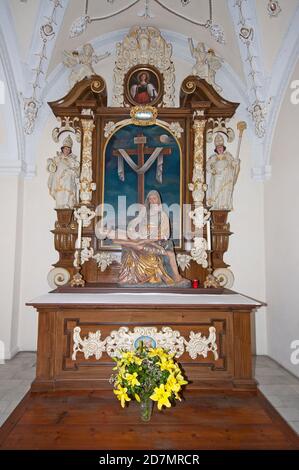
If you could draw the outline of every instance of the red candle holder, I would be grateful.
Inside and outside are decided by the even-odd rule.
[[[192,288],[198,288],[199,286],[199,280],[198,279],[194,279],[192,282]]]

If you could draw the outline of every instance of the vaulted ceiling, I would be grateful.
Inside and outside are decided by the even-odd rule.
[[[212,0],[213,22],[222,26],[225,36],[225,44],[218,43],[212,36],[209,29],[189,22],[167,10],[172,9],[196,22],[205,23],[209,16],[209,0],[192,0],[183,2],[179,0],[164,0],[160,2],[153,0],[88,0],[88,15],[93,18],[106,16],[133,5],[122,13],[100,21],[95,21],[88,25],[86,31],[78,37],[71,38],[69,34],[70,28],[75,19],[84,14],[85,0],[0,0],[0,59],[2,63],[0,70],[0,79],[9,82],[11,100],[9,114],[13,116],[16,129],[24,118],[20,93],[25,97],[30,96],[36,66],[42,43],[40,28],[49,18],[55,5],[57,5],[53,25],[54,34],[47,41],[46,57],[39,79],[38,97],[42,101],[51,95],[51,99],[60,98],[58,87],[55,97],[55,87],[58,71],[63,69],[62,62],[62,50],[73,50],[88,42],[93,44],[97,52],[110,51],[114,61],[115,43],[133,25],[150,25],[159,28],[172,43],[174,48],[174,56],[178,56],[181,61],[190,62],[190,73],[193,63],[188,46],[188,37],[192,37],[195,43],[199,41],[214,49],[217,55],[223,58],[225,69],[223,83],[232,83],[228,98],[233,99],[234,88],[239,87],[236,101],[241,98],[244,112],[251,106],[255,99],[251,89],[256,84],[260,101],[270,103],[265,124],[272,127],[262,136],[256,136],[255,152],[260,153],[252,166],[261,167],[257,171],[262,179],[266,176],[270,153],[272,136],[280,105],[287,81],[298,58],[299,30],[299,0],[278,0],[281,10],[277,17],[271,17],[267,9],[268,0]],[[240,39],[240,5],[246,21],[246,27],[253,30],[250,54],[255,58],[255,81],[252,83],[252,71],[248,65],[248,56],[245,43]],[[17,146],[24,153],[20,158],[26,161],[28,152],[32,155],[34,144],[34,134],[20,137],[21,131],[15,133],[24,141]],[[29,164],[22,169],[29,174],[34,171],[34,160]],[[149,17],[143,18],[147,6]],[[254,136],[254,121],[251,129]]]

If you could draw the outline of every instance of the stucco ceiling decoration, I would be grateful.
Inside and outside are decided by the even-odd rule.
[[[225,30],[226,45],[215,43],[215,51],[218,56],[223,58],[223,65],[219,73],[219,81],[226,94],[241,102],[242,119],[246,119],[245,111],[255,100],[251,89],[252,83],[245,45],[239,34],[246,40],[247,33],[251,39],[251,50],[254,65],[258,72],[255,78],[258,86],[262,86],[257,93],[260,100],[266,104],[266,109],[255,108],[256,113],[264,112],[265,136],[259,138],[255,133],[255,121],[248,115],[249,132],[251,136],[252,156],[252,174],[255,179],[262,180],[270,176],[270,161],[272,140],[275,130],[278,115],[284,94],[299,53],[299,7],[296,0],[288,0],[287,8],[281,1],[272,3],[282,7],[277,15],[271,15],[268,7],[270,1],[260,2],[253,0],[243,1],[245,14],[249,29],[240,31],[238,8],[235,5],[237,0],[224,0],[220,2],[213,1],[213,21],[221,22]],[[39,74],[39,88],[37,88],[37,100],[42,103],[55,99],[66,91],[67,76],[61,62],[61,53],[63,49],[73,50],[78,49],[88,42],[93,45],[98,55],[108,50],[112,53],[116,43],[122,40],[132,26],[139,22],[144,25],[145,20],[154,27],[158,24],[163,36],[174,46],[174,60],[188,62],[192,68],[192,60],[188,48],[188,37],[193,37],[195,41],[202,41],[210,47],[210,28],[199,27],[194,23],[186,21],[164,9],[154,0],[140,0],[126,12],[101,23],[100,34],[97,22],[89,24],[84,36],[73,39],[69,39],[69,30],[74,19],[83,14],[84,2],[80,0],[59,0],[64,8],[57,8],[57,18],[54,26],[55,34],[52,39],[47,41],[47,60],[43,60],[42,68],[43,73]],[[24,97],[31,97],[35,77],[31,70],[37,68],[39,48],[42,44],[40,27],[50,18],[54,0],[31,0],[24,4],[17,0],[0,0],[0,28],[3,33],[3,42],[0,46],[0,60],[7,63],[5,69],[11,70],[8,98],[11,103],[14,89],[16,95],[14,114],[18,132],[14,131],[19,150],[18,157],[22,161],[23,175],[32,176],[34,172],[39,133],[44,127],[49,115],[48,106],[41,106],[38,110],[38,118],[34,122],[34,132],[26,135],[23,129],[23,101],[19,99],[20,91]],[[199,22],[203,22],[209,17],[208,0],[160,0],[160,2]],[[131,4],[133,0],[89,0],[89,13],[92,17],[111,14],[121,7]],[[29,22],[23,28],[24,8]],[[0,161],[0,173],[9,171]],[[3,53],[3,45],[7,48],[7,53]],[[177,78],[181,78],[177,67]]]
[[[38,90],[42,88],[41,81],[45,72],[44,69],[45,62],[48,61],[47,50],[49,41],[53,40],[56,34],[57,18],[57,10],[64,7],[61,0],[51,0],[52,7],[49,16],[44,17],[45,21],[40,26],[40,35],[41,43],[39,52],[35,53],[38,59],[36,66],[32,69],[33,75],[33,80],[31,84],[32,88],[32,92],[30,98],[23,97],[24,109],[23,107],[24,115],[24,132],[28,135],[33,133],[38,111],[42,104],[39,99],[39,94]]]
[[[150,9],[150,4],[149,0],[132,0],[129,4],[124,7],[105,15],[96,17],[92,17],[88,15],[89,0],[85,0],[84,14],[74,20],[71,26],[69,34],[72,39],[84,33],[90,23],[107,19],[126,12],[140,2],[144,1],[144,10],[137,15],[145,19],[150,19],[154,17]],[[203,22],[197,21],[175,10],[166,4],[161,0],[150,0],[160,6],[164,10],[180,18],[198,26],[208,29],[212,37],[219,43],[224,44],[225,40],[223,28],[218,24],[214,23],[213,18],[213,0],[207,0],[209,7],[209,18]],[[182,6],[187,7],[191,2],[191,0],[186,1],[182,0],[181,1]],[[108,3],[113,4],[114,0],[106,0]]]
[[[248,101],[247,110],[250,115],[254,134],[251,142],[253,157],[252,177],[257,180],[267,180],[271,175],[270,155],[272,142],[276,121],[285,90],[295,63],[298,59],[299,51],[299,32],[298,28],[299,12],[299,6],[296,7],[280,46],[273,69],[270,75],[266,74],[264,53],[266,52],[262,40],[266,32],[260,28],[257,16],[256,2],[247,0],[227,0],[241,54],[244,72],[246,77]]]
[[[281,8],[279,2],[276,0],[269,0],[267,6],[267,10],[270,17],[277,17],[281,11]]]
[[[255,132],[258,138],[264,138],[266,131],[265,127],[266,125],[266,120],[267,110],[269,102],[265,102],[262,98],[264,85],[263,80],[263,71],[259,69],[257,48],[255,44],[255,34],[254,29],[250,22],[250,18],[246,17],[243,6],[244,6],[244,0],[236,0],[235,7],[238,11],[239,40],[245,50],[245,61],[247,64],[247,71],[249,82],[249,93],[250,104],[248,108],[247,108],[254,122]]]

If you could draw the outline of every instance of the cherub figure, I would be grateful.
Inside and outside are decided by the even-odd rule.
[[[199,42],[195,48],[192,38],[188,39],[191,56],[197,61],[194,65],[192,70],[192,74],[197,76],[200,78],[205,79],[208,83],[212,85],[219,94],[222,90],[220,86],[216,84],[215,79],[216,72],[221,68],[222,63],[222,59],[215,55],[215,53],[213,49],[206,50],[205,43]]]
[[[71,69],[71,72],[69,78],[69,84],[71,89],[77,82],[96,74],[93,68],[93,64],[98,62],[104,59],[110,55],[109,51],[102,55],[96,55],[92,45],[89,42],[82,47],[81,51],[76,50],[72,51],[63,51],[63,62],[65,66]]]

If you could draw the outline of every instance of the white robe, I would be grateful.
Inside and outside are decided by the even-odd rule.
[[[210,176],[207,194],[207,202],[212,210],[233,210],[233,192],[235,183],[236,183],[240,167],[240,160],[235,158],[228,152],[224,152],[222,155],[214,154],[207,160],[207,172]]]
[[[70,208],[72,209],[77,202],[77,179],[79,176],[80,165],[75,155],[71,153],[70,155],[66,156],[59,152],[54,158],[48,160],[48,170],[50,173],[48,181],[48,186],[50,194],[56,200],[56,209]]]

